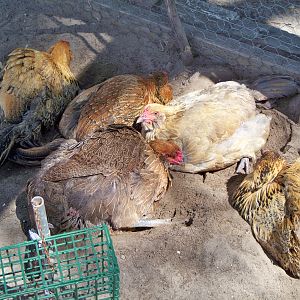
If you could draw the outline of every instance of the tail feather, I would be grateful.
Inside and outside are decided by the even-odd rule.
[[[286,218],[280,228],[278,226],[277,230],[274,230],[270,236],[266,239],[260,234],[255,234],[255,231],[253,230],[254,235],[258,241],[267,253],[271,255],[272,257],[279,265],[293,276],[300,279],[300,241],[295,230],[294,226],[290,225]]]
[[[0,167],[4,163],[11,151],[14,145],[22,141],[30,140],[36,137],[40,134],[41,126],[41,121],[30,121],[32,122],[24,121],[17,125],[13,124],[9,124],[0,131]]]
[[[7,124],[0,132],[0,166],[2,165],[10,152],[13,146],[21,142],[31,141],[40,138],[42,126],[46,128],[50,128],[54,123],[57,118],[62,112],[66,103],[59,97],[55,97],[51,96],[51,91],[47,88],[41,92],[41,94],[34,98],[30,106],[30,109],[23,115],[23,119],[20,123],[16,124]]]
[[[3,128],[0,132],[0,166],[2,165],[8,156],[15,142],[14,129],[14,125],[8,125],[7,127]]]
[[[62,138],[58,138],[42,146],[38,147],[33,147],[28,149],[20,148],[15,149],[11,155],[10,153],[9,159],[16,163],[21,164],[19,165],[34,166],[39,165],[41,164],[41,160],[45,159],[47,156],[57,149],[58,149],[61,144],[61,143],[66,140]]]
[[[255,81],[249,86],[254,92],[254,96],[257,101],[262,101],[274,99],[279,98],[292,96],[300,92],[300,87],[298,83],[290,76],[276,75],[269,75],[267,76],[263,76],[259,78]]]

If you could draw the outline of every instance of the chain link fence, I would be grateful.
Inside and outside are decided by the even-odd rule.
[[[286,0],[176,0],[176,8],[194,55],[200,55],[216,62],[230,65],[240,76],[254,77],[261,74],[270,74],[274,73],[289,74],[300,80],[300,1]],[[170,29],[165,0],[126,0],[118,1],[114,0],[114,5],[118,4],[123,13],[126,5],[134,9],[130,11],[135,15],[151,22],[155,22],[164,30]]]
[[[4,62],[8,53],[16,46],[13,36],[17,33],[22,33],[18,40],[20,46],[26,45],[43,49],[48,41],[46,36],[50,34],[60,35],[61,38],[71,40],[76,47],[81,44],[87,47],[84,53],[89,50],[94,58],[93,63],[87,55],[82,55],[82,59],[75,65],[75,71],[80,72],[85,68],[84,75],[82,81],[86,86],[91,83],[86,79],[88,73],[102,81],[112,75],[131,72],[141,72],[148,73],[163,66],[168,71],[176,70],[178,59],[177,51],[180,47],[172,29],[166,5],[167,0],[103,0],[67,1],[61,2],[57,1],[31,1],[31,7],[28,3],[23,5],[24,14],[17,20],[13,19],[15,13],[13,9],[7,12],[0,10],[2,30],[1,34],[5,42],[0,45],[0,61]],[[241,78],[253,79],[262,74],[286,74],[300,80],[300,0],[176,0],[175,5],[193,54],[205,64],[216,63],[230,66]],[[46,2],[52,14],[44,15],[38,13],[47,9]],[[41,39],[32,39],[33,34]],[[91,68],[92,63],[100,67]],[[126,63],[126,57],[131,63]],[[9,25],[12,21],[13,28]]]

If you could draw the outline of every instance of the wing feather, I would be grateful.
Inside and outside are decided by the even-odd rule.
[[[300,277],[300,242],[296,232],[299,228],[300,208],[300,164],[297,162],[291,165],[287,165],[283,159],[271,153],[267,153],[263,158],[256,166],[254,172],[245,178],[236,192],[233,198],[233,206],[237,209],[240,214],[251,226],[253,234],[262,247],[286,270],[290,272],[296,277]]]
[[[73,140],[64,144],[44,161],[42,168],[36,179],[30,184],[29,195],[38,194],[46,197],[46,208],[51,214],[49,221],[59,227],[74,226],[83,224],[78,221],[79,217],[86,221],[96,224],[104,221],[110,223],[114,229],[134,226],[142,217],[150,211],[153,203],[161,198],[167,189],[169,182],[168,172],[159,158],[138,132],[129,127],[116,125],[108,128],[79,143]],[[57,215],[61,216],[64,221],[61,225]],[[55,211],[55,204],[60,211]],[[65,202],[62,208],[61,202]]]
[[[48,53],[28,48],[19,48],[10,53],[4,70],[4,74],[0,94],[0,104],[4,112],[6,120],[10,122],[19,122],[22,116],[34,98],[46,91],[50,91],[55,96],[63,94],[64,88],[68,85],[72,85],[66,89],[77,90],[77,83],[75,83],[75,79],[68,68],[63,66],[59,67],[53,60],[50,54]]]
[[[108,80],[90,96],[89,100],[83,107],[78,122],[76,138],[80,140],[91,134],[99,128],[107,126],[111,124],[119,124],[132,125],[135,119],[142,111],[145,104],[145,100],[147,95],[146,90],[146,86],[138,76],[130,75],[119,75],[121,76],[116,76]]]

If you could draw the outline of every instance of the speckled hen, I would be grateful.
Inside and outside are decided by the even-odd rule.
[[[54,225],[53,233],[71,229],[78,229],[91,224],[97,224],[103,222],[108,222],[115,229],[143,226],[154,226],[165,222],[162,220],[144,220],[143,218],[152,210],[153,202],[160,200],[164,195],[170,183],[170,179],[166,162],[181,163],[182,159],[182,153],[174,143],[166,141],[157,141],[152,144],[152,149],[139,132],[130,127],[115,125],[99,131],[83,141],[69,140],[62,144],[60,148],[54,152],[43,161],[42,168],[35,177],[28,185],[28,200],[37,195],[44,197],[49,222]]]
[[[300,161],[299,157],[293,164],[288,164],[284,159],[274,152],[267,151],[257,163],[255,167],[254,172],[245,177],[233,196],[232,205],[251,226],[253,234],[257,240],[268,254],[281,265],[281,267],[294,276],[300,278],[300,178]]]

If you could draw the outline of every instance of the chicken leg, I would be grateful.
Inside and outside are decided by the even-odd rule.
[[[241,174],[249,174],[250,172],[250,158],[245,157],[243,158],[242,158],[238,164],[236,171],[236,173]]]

